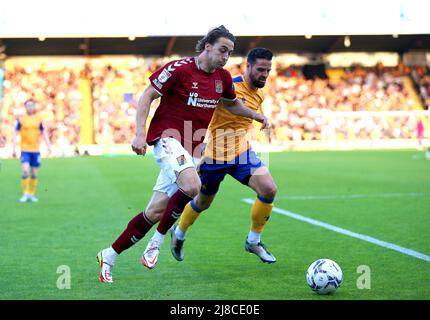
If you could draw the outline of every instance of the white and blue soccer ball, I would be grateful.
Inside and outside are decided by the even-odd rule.
[[[341,285],[343,280],[343,276],[342,271],[340,267],[335,261],[328,259],[318,259],[311,264],[308,269],[306,277],[309,285],[312,290],[319,294],[325,294],[334,293]]]

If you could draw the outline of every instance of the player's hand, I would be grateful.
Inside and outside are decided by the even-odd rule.
[[[254,119],[259,122],[262,123],[261,130],[268,129],[269,129],[270,125],[268,120],[267,117],[262,114],[258,113],[256,113],[256,115]]]
[[[146,140],[146,136],[136,136],[133,140],[132,145],[132,149],[136,154],[145,156],[147,147]]]

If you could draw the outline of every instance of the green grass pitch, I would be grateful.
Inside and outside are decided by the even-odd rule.
[[[122,231],[130,219],[146,206],[159,170],[150,154],[144,158],[136,156],[86,157],[43,160],[38,189],[39,203],[19,203],[20,189],[20,166],[18,160],[3,160],[0,173],[0,299],[177,299],[192,300],[207,299],[302,300],[415,299],[426,300],[430,298],[430,262],[316,226],[273,212],[262,239],[279,261],[269,266],[244,250],[244,242],[250,226],[250,205],[240,199],[255,197],[253,191],[227,177],[213,205],[190,230],[185,246],[185,261],[177,262],[171,255],[167,235],[156,269],[148,270],[141,265],[140,257],[151,234],[118,257],[114,272],[114,283],[109,286],[98,281],[99,268],[95,257],[99,250],[110,245]],[[303,152],[272,153],[268,164],[278,187],[276,207],[345,229],[430,255],[430,162],[417,150],[403,151]],[[307,285],[305,277],[308,266],[319,257],[336,260],[343,270],[344,282],[334,295],[320,296],[312,292]],[[358,289],[359,266],[370,267],[370,289]],[[63,274],[60,266],[68,266],[71,276],[70,289],[59,289],[56,282]]]

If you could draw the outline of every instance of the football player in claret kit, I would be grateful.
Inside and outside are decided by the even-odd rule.
[[[41,118],[37,113],[36,108],[36,102],[30,99],[25,102],[26,114],[17,119],[14,134],[12,140],[12,154],[14,158],[16,155],[16,143],[18,133],[21,139],[20,145],[21,149],[21,164],[22,172],[21,181],[23,194],[19,200],[21,202],[37,202],[38,200],[35,195],[36,191],[38,172],[41,165],[40,142],[42,136],[47,148],[48,154],[51,152],[49,138]]]
[[[224,178],[228,173],[238,181],[254,190],[257,196],[251,210],[251,227],[245,242],[245,250],[256,255],[265,263],[275,263],[276,259],[261,242],[261,234],[271,214],[277,188],[268,169],[251,148],[247,139],[247,131],[253,121],[227,112],[221,105],[215,112],[209,127],[208,143],[199,166],[199,171],[202,187],[198,195],[186,205],[178,225],[172,229],[171,250],[174,257],[181,262],[184,258],[183,247],[185,239],[185,233],[200,215],[202,211],[208,209],[215,197]],[[272,63],[272,52],[265,48],[254,48],[247,54],[247,68],[244,75],[233,79],[237,97],[243,101],[247,107],[254,111],[259,111],[264,98],[262,89],[270,72]]]
[[[198,56],[185,58],[169,62],[150,76],[150,83],[139,100],[136,117],[136,135],[132,143],[133,152],[145,156],[147,144],[154,146],[154,159],[160,168],[160,173],[157,179],[152,197],[145,210],[131,219],[126,228],[111,246],[99,252],[97,258],[101,270],[99,278],[102,282],[112,282],[112,269],[118,255],[143,238],[155,223],[160,221],[156,231],[150,240],[142,256],[142,264],[150,270],[156,266],[160,248],[165,235],[180,215],[186,204],[198,194],[201,184],[195,167],[201,155],[201,145],[214,111],[221,99],[229,112],[261,122],[264,129],[268,127],[267,118],[245,107],[235,94],[230,74],[223,68],[234,49],[235,38],[223,25],[212,30],[197,43]],[[161,101],[150,123],[147,134],[145,133],[146,123],[152,101],[161,97]]]

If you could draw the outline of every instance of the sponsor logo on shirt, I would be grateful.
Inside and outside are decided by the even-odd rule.
[[[191,92],[190,91],[189,96],[187,103],[190,106],[202,107],[207,108],[216,108],[217,105],[219,100],[213,99],[206,99],[199,97],[198,93],[196,92]]]

